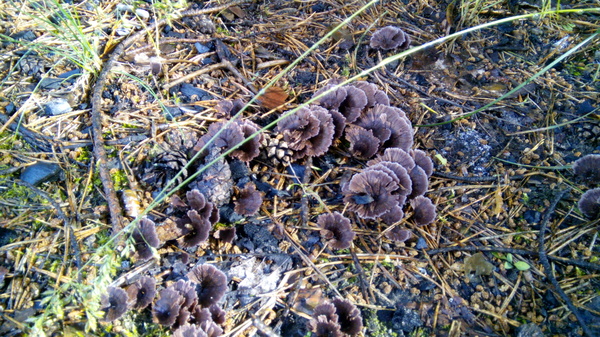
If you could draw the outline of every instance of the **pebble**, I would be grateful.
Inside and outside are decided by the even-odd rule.
[[[58,164],[43,162],[39,162],[25,168],[21,174],[20,179],[34,186],[37,186],[45,182],[50,181],[58,177],[61,169]]]
[[[72,111],[72,108],[67,100],[63,98],[57,98],[45,104],[44,110],[45,114],[49,116],[55,116],[64,114]]]

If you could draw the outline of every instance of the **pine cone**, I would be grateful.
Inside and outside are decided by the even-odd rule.
[[[282,164],[286,164],[290,162],[293,155],[293,151],[289,147],[287,143],[283,139],[283,134],[277,134],[276,136],[264,134],[262,144],[265,149],[263,153],[265,158],[267,162],[271,162],[274,165]]]

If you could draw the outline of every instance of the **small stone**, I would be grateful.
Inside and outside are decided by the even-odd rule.
[[[35,186],[37,186],[45,182],[50,181],[57,178],[61,170],[59,165],[53,163],[41,162],[36,163],[36,164],[26,167],[21,174],[20,179],[23,181]]]
[[[64,114],[72,111],[72,108],[67,100],[62,98],[58,98],[49,102],[45,104],[44,110],[45,114],[49,116],[55,116]]]

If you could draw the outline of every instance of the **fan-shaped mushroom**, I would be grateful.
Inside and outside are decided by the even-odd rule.
[[[391,176],[381,171],[368,171],[356,174],[351,179],[344,187],[342,191],[344,195],[344,201],[349,204],[349,209],[358,213],[360,217],[371,219],[375,218],[383,214],[397,204],[397,198],[391,193],[398,189],[398,185]]]
[[[403,166],[406,170],[410,172],[415,166],[414,159],[410,155],[410,154],[402,149],[398,148],[387,148],[382,155],[380,155],[374,159],[367,162],[367,165],[370,166],[374,165],[382,161],[386,161],[395,162]]]
[[[180,313],[184,299],[176,290],[170,288],[166,288],[161,291],[159,295],[159,299],[154,303],[152,311],[153,317],[154,322],[162,325],[171,326],[175,323]]]
[[[589,154],[580,158],[574,162],[573,167],[574,173],[581,178],[598,183],[600,182],[600,155],[596,154]]]
[[[186,276],[192,281],[198,283],[196,288],[198,295],[198,304],[203,307],[207,308],[216,303],[223,297],[227,288],[227,279],[225,274],[215,267],[207,264],[195,266]]]
[[[139,221],[132,234],[136,254],[136,258],[142,261],[145,261],[153,257],[153,248],[158,248],[160,241],[157,235],[156,230],[155,223],[148,218],[144,217]]]
[[[147,276],[143,276],[134,283],[128,286],[126,290],[130,299],[134,301],[132,308],[140,310],[144,309],[151,304],[156,294],[156,280],[152,277]]]
[[[596,188],[587,191],[582,195],[578,203],[578,206],[583,215],[592,220],[600,217],[600,188]]]
[[[411,200],[410,203],[414,211],[413,218],[418,225],[422,226],[427,225],[433,222],[436,217],[436,213],[435,206],[432,201],[428,198],[420,195]]]
[[[186,324],[181,326],[173,332],[173,337],[208,337],[204,330],[198,326],[193,324]]]
[[[263,134],[259,134],[253,138],[248,140],[234,151],[231,154],[232,156],[237,158],[242,161],[248,162],[255,158],[259,155],[260,151],[260,146],[263,138]],[[250,121],[244,121],[239,123],[240,127],[244,140],[252,135],[258,131],[260,127],[254,123]]]
[[[374,136],[372,131],[359,126],[351,125],[346,128],[345,138],[349,141],[350,144],[348,150],[352,155],[360,159],[366,159],[370,158],[376,154],[379,148],[380,140]]]
[[[416,165],[421,167],[429,178],[432,175],[433,171],[433,162],[429,156],[425,152],[421,150],[416,149],[414,150],[410,150],[409,153],[413,158],[415,162]]]
[[[349,123],[356,121],[367,104],[368,100],[366,95],[363,90],[351,85],[343,86],[346,91],[346,96],[339,106],[338,111],[346,118],[346,122]]]
[[[261,193],[257,191],[255,185],[250,182],[245,185],[245,187],[239,191],[237,200],[234,202],[235,206],[234,208],[235,212],[241,215],[247,216],[251,216],[255,214],[259,210],[263,200]]]
[[[386,26],[376,31],[372,36],[370,40],[370,44],[371,48],[378,49],[389,50],[399,48],[403,49],[407,48],[410,44],[410,37],[403,31],[399,28],[394,26]]]
[[[363,326],[361,314],[357,307],[349,301],[340,298],[336,298],[331,301],[336,308],[336,313],[339,317],[338,321],[340,325],[342,332],[352,336],[357,335],[361,330]]]
[[[386,237],[393,241],[400,242],[404,242],[411,238],[412,237],[412,233],[410,230],[398,227],[394,227],[386,233]]]
[[[120,288],[116,287],[108,287],[107,294],[103,295],[101,299],[101,309],[105,312],[104,321],[111,322],[123,316],[127,311],[129,306],[128,305],[129,298],[126,291]]]
[[[351,243],[355,236],[355,232],[352,230],[349,219],[348,219],[338,212],[334,212],[330,214],[322,214],[317,218],[317,222],[322,229],[320,232],[323,237],[329,240],[328,243],[331,248],[336,249],[345,249],[350,247]]]

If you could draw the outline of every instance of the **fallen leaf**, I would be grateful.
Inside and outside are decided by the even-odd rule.
[[[287,92],[283,89],[279,87],[273,86],[267,89],[264,94],[260,95],[257,100],[260,105],[265,108],[270,110],[278,107],[285,103],[289,96]]]

